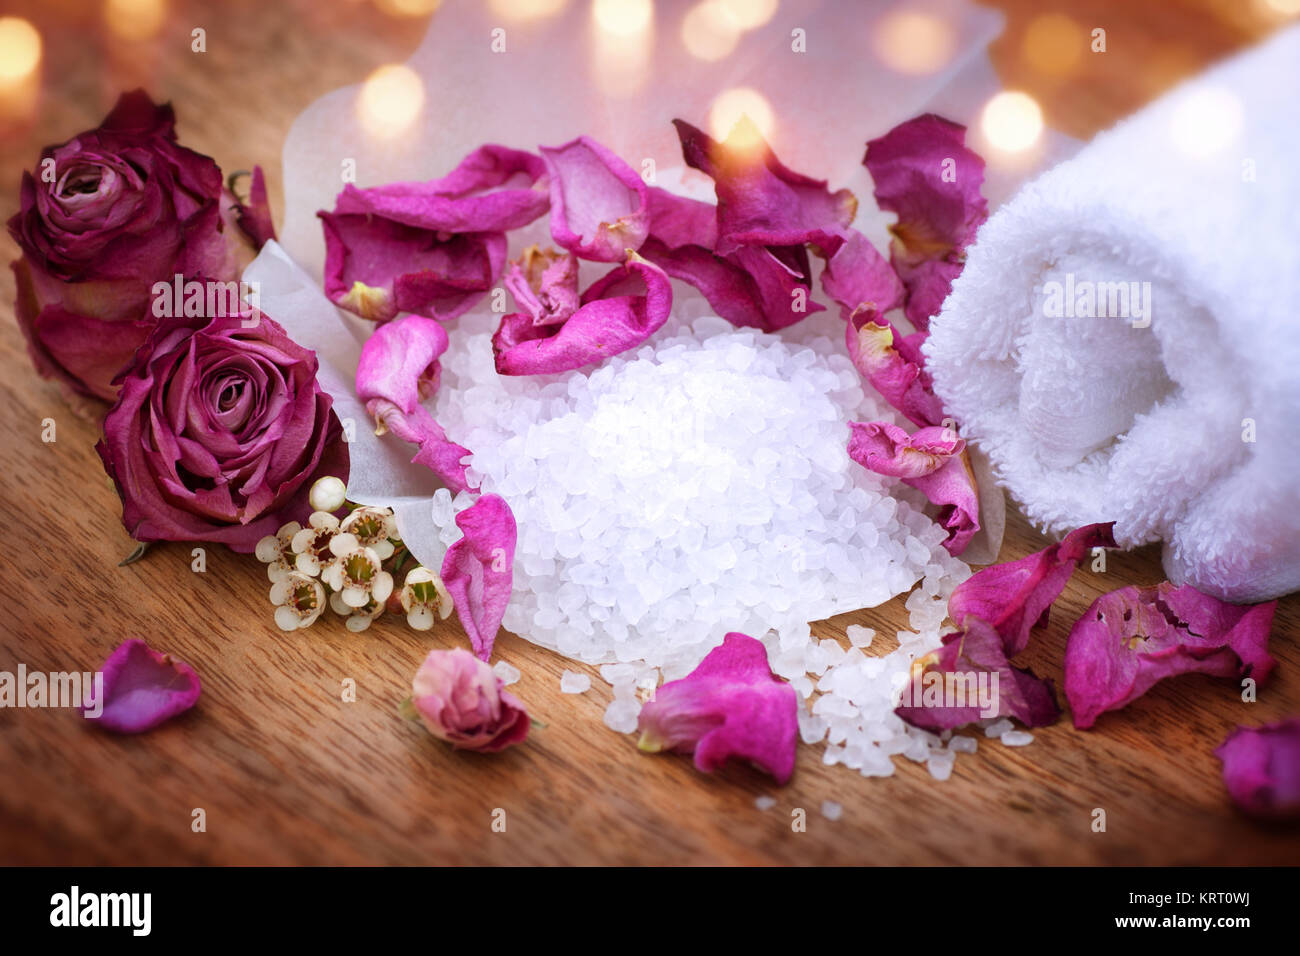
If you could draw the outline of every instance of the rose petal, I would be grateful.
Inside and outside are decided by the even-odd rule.
[[[904,288],[895,272],[864,235],[852,229],[848,237],[830,257],[821,277],[822,288],[841,308],[842,317],[851,322],[856,318],[859,327],[869,319],[874,319],[897,307],[903,300]]]
[[[500,374],[513,375],[555,373],[579,368],[642,344],[666,322],[672,303],[671,284],[662,269],[629,250],[629,260],[593,284],[583,293],[579,309],[562,322],[538,326],[529,314],[517,313],[505,316],[493,338],[496,368]]]
[[[530,726],[530,720],[522,703],[503,688],[504,684],[487,664],[462,648],[450,650],[432,650],[413,678],[411,703],[428,730],[436,736],[451,743],[454,748],[490,753],[502,750],[526,739]]]
[[[535,245],[525,250],[521,259],[511,264],[504,282],[517,304],[532,320],[535,325],[559,324],[569,318],[580,306],[578,259],[571,253],[562,255],[554,250],[542,250]]]
[[[1223,763],[1223,778],[1230,796],[1238,807],[1252,816],[1273,819],[1292,819],[1300,817],[1300,717],[1256,728],[1238,726],[1214,752]]]
[[[358,398],[364,401],[383,399],[393,403],[406,413],[413,411],[436,374],[438,358],[446,351],[449,342],[447,333],[437,321],[417,315],[410,315],[377,327],[364,344],[357,364],[356,383]]]
[[[929,320],[946,298],[953,278],[961,272],[966,248],[988,215],[987,202],[980,194],[985,162],[964,144],[965,127],[930,113],[899,125],[881,137],[868,143],[863,163],[872,175],[875,197],[881,209],[897,213],[898,220],[890,229],[895,238],[891,246],[891,261],[907,291],[906,316],[920,332],[927,330]]]
[[[647,188],[640,176],[617,155],[591,138],[584,136],[558,147],[539,148],[550,176],[551,232],[556,244],[588,261],[621,262],[628,249],[637,250],[648,234],[649,220]]]
[[[234,210],[235,220],[239,228],[252,244],[254,248],[260,250],[265,242],[276,239],[276,234],[270,208],[265,178],[261,166],[254,165],[251,174],[249,188],[249,197],[247,203],[235,199]]]
[[[711,651],[688,677],[662,685],[642,708],[637,726],[641,733],[640,750],[651,752],[669,750],[694,754],[694,765],[703,772],[712,772],[734,757],[751,761],[784,785],[793,773],[797,734],[797,696],[793,688],[771,672],[764,646],[750,636],[728,632],[722,644]]]
[[[504,500],[495,494],[481,496],[472,506],[456,514],[456,523],[464,536],[449,547],[441,567],[441,576],[476,655],[484,661],[488,660],[510,597],[517,530],[513,514]]]
[[[1054,723],[1060,714],[1052,680],[1039,678],[1027,669],[1016,668],[1009,663],[1002,639],[990,625],[977,618],[970,618],[966,629],[944,636],[942,647],[915,662],[895,713],[912,725],[934,732],[956,728],[980,719],[995,717],[1014,717],[1030,728]]]
[[[137,638],[124,642],[115,649],[102,667],[103,683],[102,713],[94,717],[91,712],[101,705],[101,701],[93,698],[83,710],[83,715],[107,730],[125,734],[147,731],[194,706],[202,692],[199,677],[189,665],[166,654],[155,651]]]
[[[869,309],[852,316],[846,326],[846,345],[854,365],[867,381],[896,409],[915,424],[923,426],[941,425],[945,417],[942,402],[933,392],[920,350],[926,334],[918,332],[902,338],[890,323],[875,316]]]
[[[1250,676],[1262,683],[1276,663],[1266,650],[1276,601],[1247,607],[1226,604],[1186,586],[1179,589],[1164,581],[1156,587],[1126,587],[1099,597],[1071,629],[1064,660],[1065,688],[1076,728],[1090,728],[1102,712],[1122,709],[1162,679],[1182,673],[1200,673],[1226,677]]]
[[[990,624],[1003,639],[1007,656],[1013,656],[1027,646],[1031,628],[1046,623],[1048,610],[1079,563],[1097,547],[1114,548],[1113,523],[1087,525],[1070,533],[1061,542],[1018,560],[983,568],[957,586],[949,600],[949,615],[958,627],[965,627],[970,619],[979,618]]]

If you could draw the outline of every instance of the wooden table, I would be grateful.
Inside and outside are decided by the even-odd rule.
[[[1280,603],[1272,647],[1282,666],[1255,704],[1242,703],[1234,683],[1196,676],[1171,680],[1087,733],[1063,720],[1022,749],[987,741],[942,784],[905,759],[892,779],[869,779],[821,764],[821,747],[801,747],[794,781],[782,790],[748,767],[703,777],[682,757],[645,755],[600,723],[609,692],[599,680],[585,696],[559,693],[560,672],[580,666],[505,634],[497,652],[525,672],[515,690],[542,722],[527,744],[495,757],[452,752],[396,712],[427,649],[464,643],[455,621],[422,635],[391,619],[357,637],[334,625],[285,635],[272,624],[261,564],[212,548],[205,573],[192,573],[189,545],[161,545],[133,567],[116,567],[131,546],[120,525],[118,503],[94,452],[95,426],[70,414],[54,386],[36,379],[11,316],[12,276],[0,274],[0,430],[6,452],[0,498],[8,620],[0,644],[0,670],[94,670],[118,642],[137,635],[193,664],[204,680],[199,707],[149,735],[125,739],[97,732],[70,711],[0,709],[0,862],[9,863],[1038,863],[1292,863],[1300,861],[1300,833],[1251,823],[1230,808],[1212,750],[1232,727],[1300,713],[1300,595]],[[175,2],[159,39],[132,47],[107,40],[91,6],[66,0],[24,0],[16,5],[46,36],[45,93],[35,121],[5,132],[0,215],[13,212],[19,170],[33,164],[40,146],[96,123],[119,89],[140,82],[177,105],[183,141],[232,169],[264,164],[279,202],[279,146],[294,115],[318,96],[412,51],[425,23],[396,19],[363,2],[221,3]],[[1028,65],[1020,50],[1026,24],[1045,5],[1033,0],[1000,0],[1010,23],[994,54],[1007,83],[1036,93],[1054,126],[1087,137],[1199,65],[1271,29],[1272,21],[1233,1],[1079,2],[1065,5],[1082,25],[1107,28],[1109,49],[1066,80]],[[1036,670],[1058,679],[1067,626],[1099,593],[1162,578],[1157,550],[1112,555],[1106,575],[1078,571],[1027,659]],[[907,618],[900,601],[817,625],[818,634],[840,638],[849,622],[874,626],[883,650]],[[1044,546],[1042,537],[1013,515],[1001,556],[1006,561]],[[205,55],[188,49],[193,26],[209,31]],[[831,823],[819,811],[828,798],[844,805],[843,818]],[[808,810],[807,833],[791,831],[794,808]],[[1094,807],[1107,810],[1107,832],[1091,831]],[[57,442],[40,440],[45,418],[57,421]],[[356,680],[357,702],[340,699],[345,678]],[[190,828],[195,808],[206,813],[206,833]],[[490,826],[497,808],[507,812],[504,834]],[[776,796],[774,809],[755,809],[761,794]],[[16,254],[6,235],[0,255]]]

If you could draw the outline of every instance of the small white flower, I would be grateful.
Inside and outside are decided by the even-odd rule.
[[[301,525],[294,520],[283,525],[275,535],[268,535],[259,540],[254,553],[258,559],[267,565],[268,578],[273,582],[289,574],[294,568],[295,555],[292,544],[294,536],[301,530]]]
[[[290,631],[310,626],[320,616],[325,606],[325,591],[318,580],[297,572],[290,572],[273,584],[270,591],[270,601],[276,606],[275,617],[276,624],[283,630]]]
[[[446,619],[452,610],[452,600],[441,578],[429,568],[417,567],[408,572],[401,593],[401,604],[407,615],[408,625],[417,630],[427,630],[433,627],[435,610],[441,619]]]
[[[386,560],[394,554],[395,547],[390,539],[396,535],[396,524],[395,517],[390,509],[370,506],[360,506],[344,519],[340,527],[341,531],[355,535],[363,546],[372,548],[379,556],[381,560]]]
[[[355,535],[341,532],[332,538],[329,546],[334,558],[321,572],[321,579],[340,595],[342,601],[349,607],[358,608],[363,607],[371,600],[383,603],[393,591],[393,579],[390,573],[383,570],[381,560],[374,550],[361,544]]]
[[[373,620],[382,614],[385,609],[385,603],[377,601],[372,598],[367,604],[359,608],[355,608],[348,605],[342,600],[342,596],[338,591],[330,594],[329,602],[331,609],[337,614],[346,618],[345,625],[351,632],[358,633],[367,629]]]
[[[328,512],[316,511],[309,517],[309,527],[301,529],[292,537],[292,548],[296,555],[295,566],[298,572],[311,576],[317,576],[333,557],[329,549],[330,543],[339,530],[339,520]]]
[[[327,513],[336,511],[343,507],[346,500],[347,489],[345,483],[337,477],[326,476],[316,480],[309,491],[309,503],[314,510]]]

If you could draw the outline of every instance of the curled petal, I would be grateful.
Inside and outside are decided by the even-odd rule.
[[[1256,728],[1237,727],[1214,752],[1223,763],[1223,778],[1230,796],[1238,807],[1252,816],[1274,819],[1293,819],[1300,816],[1300,719],[1292,719]]]
[[[1148,691],[1159,680],[1182,673],[1200,673],[1226,677],[1250,676],[1262,683],[1277,662],[1266,651],[1276,601],[1248,607],[1227,604],[1187,586],[1176,588],[1167,581],[1153,587],[1126,587],[1099,597],[1071,629],[1064,660],[1065,688],[1076,728],[1090,728],[1102,712],[1121,709]]]
[[[530,317],[534,325],[558,324],[569,318],[580,306],[578,260],[572,253],[563,254],[533,246],[526,250],[520,260],[512,264],[503,283],[513,296],[518,307]]]
[[[964,144],[965,127],[929,113],[897,126],[881,137],[868,143],[863,162],[873,177],[875,197],[880,208],[897,213],[897,221],[891,228],[895,238],[891,248],[891,260],[907,291],[906,316],[922,332],[949,292],[952,280],[962,269],[966,248],[988,215],[987,201],[980,195],[985,161]]]
[[[412,411],[405,412],[395,404],[384,399],[372,399],[366,403],[367,410],[376,422],[378,435],[389,431],[402,440],[418,446],[418,450],[411,462],[427,466],[453,493],[474,490],[469,482],[463,460],[471,454],[469,450],[450,440],[443,429],[423,405],[416,404]]]
[[[270,208],[265,178],[261,166],[254,166],[250,177],[248,202],[244,202],[236,198],[234,204],[234,215],[236,224],[255,249],[259,250],[267,241],[276,239],[276,234]]]
[[[895,272],[865,236],[855,230],[850,230],[848,236],[829,258],[821,277],[823,289],[840,306],[843,317],[850,322],[854,317],[862,316],[859,325],[868,317],[879,317],[902,303],[904,292],[903,286]]]
[[[409,315],[381,326],[372,333],[363,345],[357,368],[356,383],[358,396],[362,401],[385,399],[407,413],[412,412],[427,390],[427,385],[435,376],[436,363],[449,344],[448,335],[438,322],[418,315]]]
[[[957,586],[949,600],[949,615],[958,627],[965,627],[969,619],[978,618],[990,624],[1003,639],[1007,656],[1013,656],[1028,644],[1031,628],[1046,623],[1048,610],[1081,560],[1097,547],[1114,548],[1113,523],[1089,525],[1075,530],[1059,543],[1015,561],[986,567]]]
[[[551,233],[558,245],[584,259],[609,262],[621,261],[628,249],[637,250],[647,235],[649,224],[647,187],[639,175],[614,153],[589,137],[583,136],[559,147],[539,148],[550,175]]]
[[[928,375],[924,371],[920,346],[926,337],[922,332],[902,338],[890,323],[867,312],[853,316],[846,325],[846,344],[853,363],[868,382],[895,408],[916,425],[925,426],[942,424],[945,416],[942,403],[932,390]]]
[[[155,651],[137,638],[118,645],[102,667],[102,699],[94,696],[83,709],[83,715],[109,731],[126,734],[147,731],[195,705],[201,693],[200,679],[193,668],[169,655]]]
[[[555,373],[579,368],[642,344],[665,323],[672,306],[672,286],[663,270],[629,250],[629,260],[593,284],[582,294],[580,308],[561,323],[537,325],[528,314],[518,313],[505,316],[493,339],[497,372],[507,375]]]
[[[979,619],[970,619],[966,629],[944,636],[942,647],[915,662],[895,713],[913,725],[934,732],[956,728],[980,719],[1012,716],[1030,728],[1054,723],[1060,713],[1052,681],[1038,677],[1030,670],[1013,667],[1009,662],[1001,638],[991,626]]]
[[[441,576],[460,620],[478,657],[485,661],[490,658],[492,647],[509,601],[513,578],[513,567],[517,530],[513,514],[504,500],[497,495],[489,494],[481,497],[470,507],[458,513],[455,519],[464,536],[449,547],[441,567]]]
[[[793,773],[797,734],[797,696],[793,688],[771,672],[764,646],[750,636],[728,632],[722,644],[711,651],[688,677],[662,685],[642,708],[639,719],[640,749],[651,753],[665,750],[693,753],[695,766],[703,772],[712,772],[733,757],[749,760],[784,785]]]

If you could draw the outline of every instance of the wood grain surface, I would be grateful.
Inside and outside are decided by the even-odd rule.
[[[0,863],[505,864],[607,863],[848,864],[1294,863],[1300,860],[1300,831],[1253,823],[1232,811],[1212,749],[1237,723],[1256,724],[1300,713],[1300,595],[1280,602],[1272,643],[1281,666],[1256,703],[1242,703],[1235,683],[1196,676],[1170,680],[1086,733],[1063,720],[1020,749],[985,740],[942,784],[905,759],[892,779],[868,779],[821,762],[821,747],[801,746],[794,781],[782,789],[748,767],[700,776],[685,757],[644,755],[600,722],[610,692],[598,678],[584,696],[559,693],[560,673],[579,666],[506,634],[497,653],[524,671],[514,689],[541,722],[526,744],[494,757],[452,752],[396,712],[427,650],[465,643],[454,621],[423,635],[390,618],[357,636],[333,622],[286,636],[272,623],[262,565],[210,547],[205,574],[192,572],[189,545],[161,545],[132,567],[116,566],[132,547],[120,524],[118,502],[95,454],[96,427],[70,413],[55,387],[34,375],[12,317],[13,281],[7,268],[0,277],[0,432],[4,453],[0,492],[5,603],[0,670],[94,670],[121,640],[138,636],[194,665],[205,689],[197,708],[148,735],[123,739],[95,731],[70,710],[0,710]],[[366,2],[173,2],[162,34],[145,44],[109,40],[94,3],[25,0],[5,6],[35,22],[46,41],[43,88],[29,119],[6,120],[0,164],[0,216],[13,213],[20,170],[34,165],[40,146],[96,124],[119,90],[140,83],[178,108],[182,140],[232,170],[263,163],[279,204],[279,148],[294,115],[318,96],[412,52],[426,21],[395,18]],[[1038,95],[1053,126],[1087,137],[1185,75],[1277,25],[1247,2],[1196,0],[1045,3],[1001,0],[1009,25],[993,52],[1005,81]],[[1106,574],[1079,569],[1026,658],[1036,671],[1058,679],[1067,626],[1102,592],[1163,579],[1155,548],[1111,556]],[[1048,9],[1066,9],[1081,25],[1106,27],[1110,49],[1063,78],[1026,60],[1022,40],[1031,18]],[[897,601],[815,626],[818,634],[842,639],[850,622],[875,627],[883,651],[908,617]],[[1044,539],[1013,514],[1001,558],[1008,561],[1043,546]],[[208,30],[208,53],[196,57],[188,47],[194,25]],[[1107,811],[1106,833],[1090,830],[1094,807]],[[845,808],[836,823],[821,816],[825,799]],[[807,832],[791,830],[795,808],[807,810]],[[190,829],[195,808],[206,811],[206,833]],[[57,442],[40,439],[46,418],[57,422]],[[357,702],[341,700],[346,678],[356,680]],[[506,812],[505,833],[490,826],[497,808]],[[764,793],[778,800],[767,812],[753,804]],[[0,258],[13,259],[17,248],[4,236]]]

